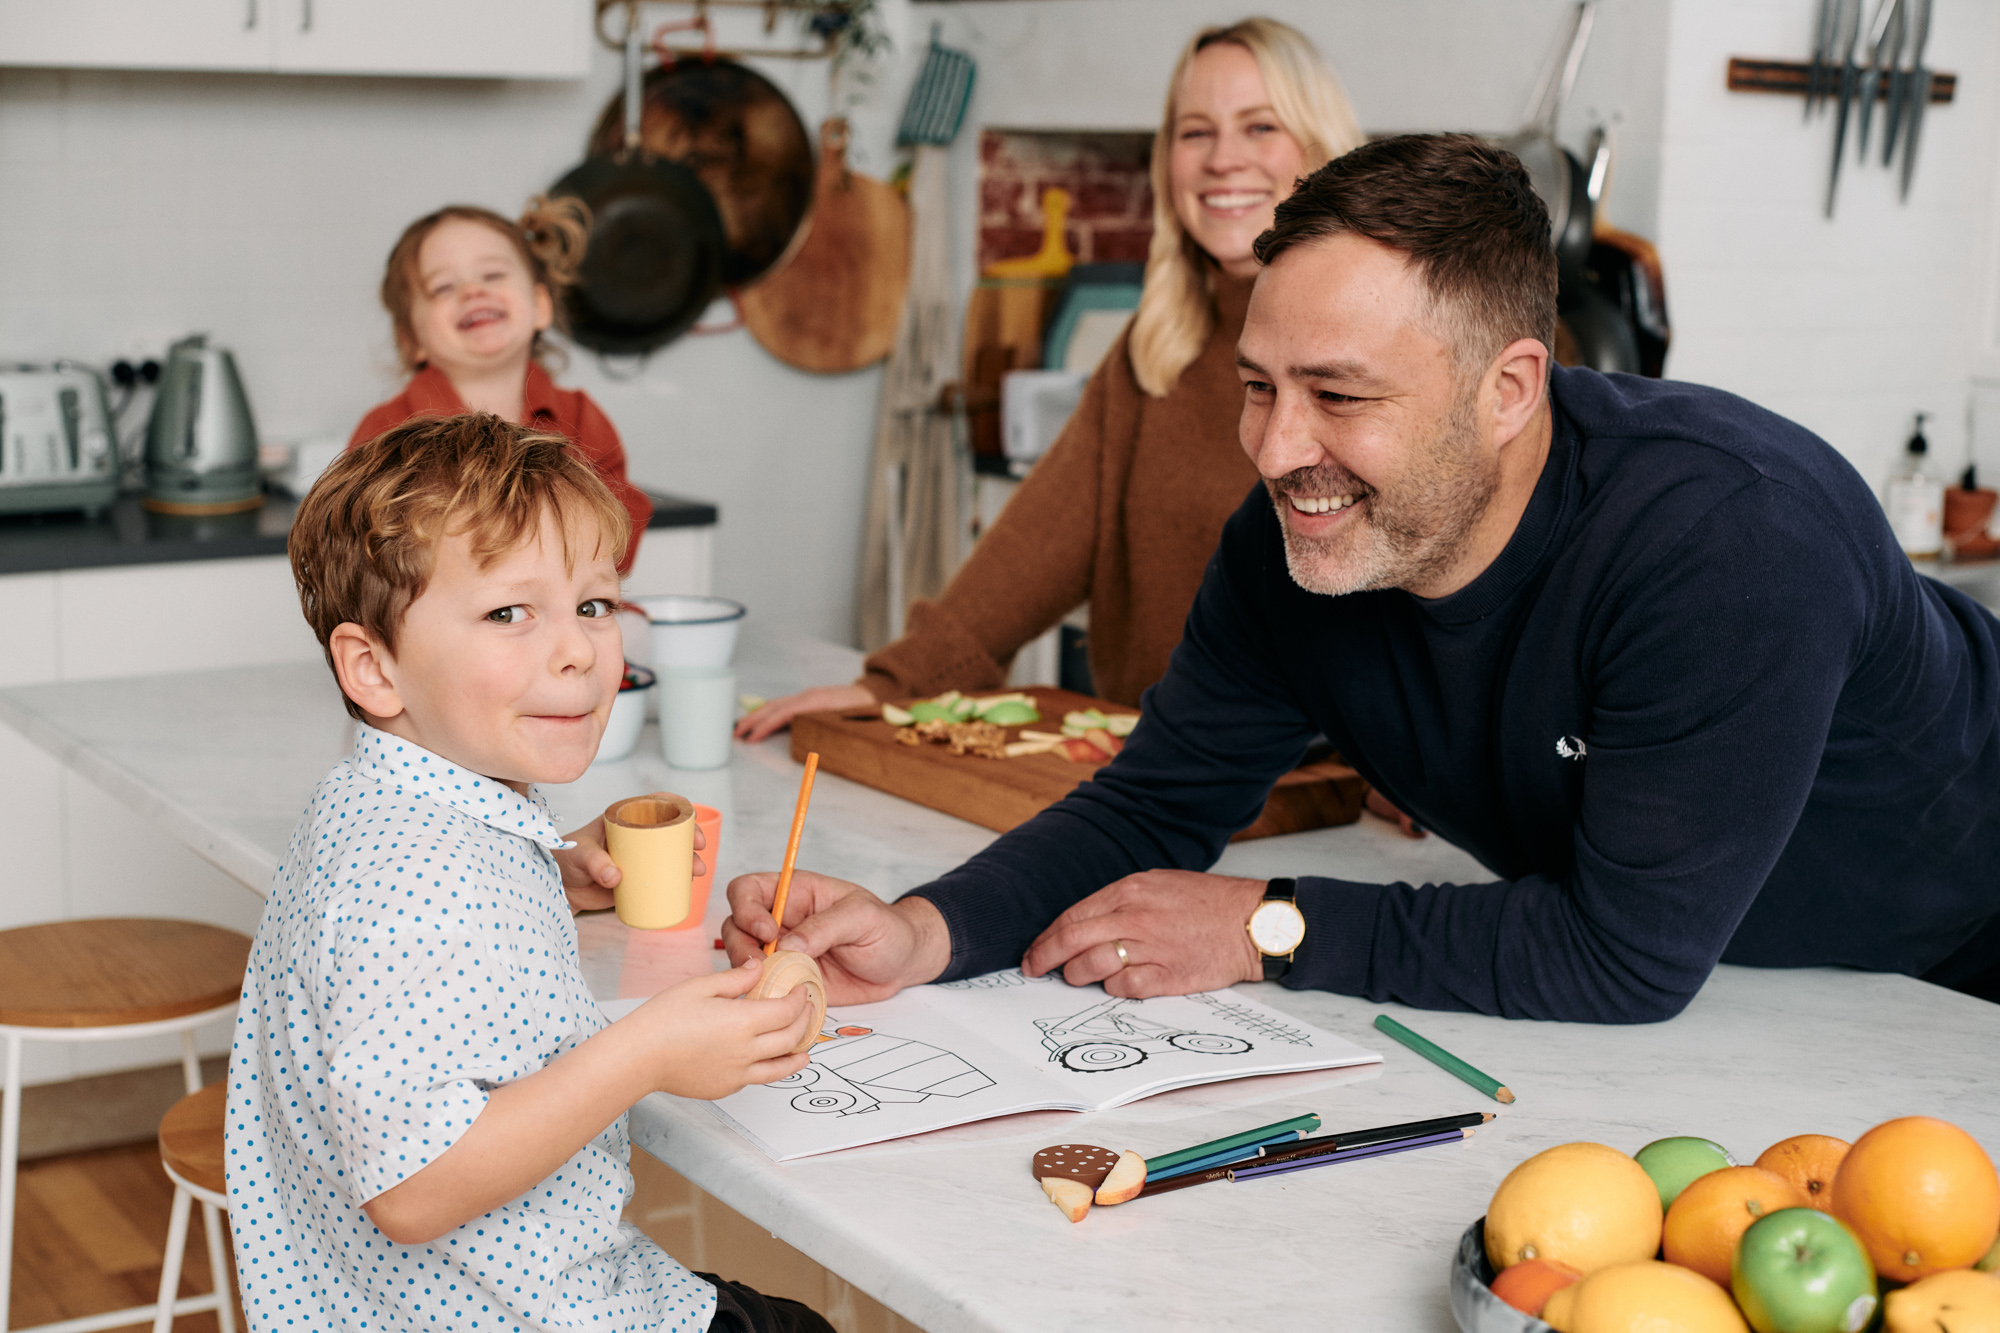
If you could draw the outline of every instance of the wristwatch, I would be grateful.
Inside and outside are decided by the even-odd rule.
[[[1295,953],[1305,935],[1305,921],[1295,902],[1295,881],[1288,877],[1268,881],[1266,894],[1249,918],[1245,928],[1252,943],[1263,957],[1263,979],[1267,981],[1281,980],[1290,971]]]

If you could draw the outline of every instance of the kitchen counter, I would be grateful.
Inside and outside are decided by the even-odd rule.
[[[78,512],[41,515],[0,515],[0,575],[285,554],[287,536],[299,502],[285,495],[268,494],[262,508],[249,513],[195,518],[151,513],[142,507],[138,494],[123,495],[95,519]],[[706,502],[648,492],[655,506],[649,529],[712,526],[718,521],[717,507]]]
[[[1450,1331],[1445,1277],[1459,1237],[1512,1165],[1547,1146],[1587,1138],[1630,1151],[1670,1133],[1710,1136],[1746,1159],[1793,1132],[1852,1136],[1888,1117],[1922,1112],[1955,1121],[2000,1154],[2000,1008],[1906,978],[1826,969],[1775,971],[1721,967],[1682,1016],[1661,1025],[1613,1028],[1429,1012],[1259,984],[1243,988],[1261,1000],[1383,1053],[1379,1069],[1251,1080],[1171,1093],[1098,1115],[1036,1112],[778,1166],[700,1104],[656,1093],[632,1111],[634,1141],[713,1195],[928,1330],[1214,1329],[1300,1321],[1373,1329]],[[115,796],[149,814],[248,886],[262,891],[312,785],[347,750],[348,724],[324,667],[289,666],[0,690],[0,723],[11,724]],[[1156,1153],[1311,1109],[1343,1129],[1482,1108],[1501,1115],[1466,1145],[1251,1184],[1206,1186],[1064,1221],[1028,1177],[1032,1150],[1069,1140]],[[702,931],[631,932],[606,913],[578,920],[586,976],[601,999],[640,994],[720,960],[711,947],[728,876],[779,863],[799,778],[783,738],[737,749],[730,767],[706,774],[668,770],[649,727],[638,754],[546,791],[564,828],[584,822],[618,796],[666,787],[723,810],[717,891]],[[817,784],[799,863],[896,895],[927,880],[990,842],[988,831],[824,773]],[[1216,869],[1251,876],[1307,872],[1412,882],[1485,875],[1470,858],[1436,838],[1409,842],[1377,819],[1231,846]],[[770,695],[853,674],[858,653],[764,633],[750,621],[738,659],[742,689]],[[1372,1030],[1373,1015],[1386,1011],[1509,1082],[1521,1100],[1501,1108]]]

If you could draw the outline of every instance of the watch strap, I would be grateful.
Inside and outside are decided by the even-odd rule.
[[[1263,977],[1264,981],[1281,981],[1293,967],[1293,954],[1288,953],[1283,955],[1262,955]],[[1296,903],[1296,884],[1294,878],[1277,878],[1268,881],[1264,901],[1276,900]]]

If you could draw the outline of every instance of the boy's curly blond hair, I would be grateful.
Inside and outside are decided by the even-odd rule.
[[[417,417],[343,453],[322,475],[298,508],[287,547],[304,614],[332,664],[330,636],[341,623],[356,623],[393,653],[405,611],[427,586],[439,541],[447,535],[469,535],[473,555],[482,567],[536,536],[544,511],[554,514],[569,564],[577,557],[569,545],[572,526],[596,533],[597,550],[621,561],[630,539],[630,517],[593,468],[565,437],[512,424],[488,412],[444,417]],[[350,716],[363,717],[353,700],[345,700]]]

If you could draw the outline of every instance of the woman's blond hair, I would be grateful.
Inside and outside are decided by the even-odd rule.
[[[1196,54],[1220,42],[1241,46],[1256,60],[1275,117],[1303,149],[1305,175],[1365,141],[1342,86],[1308,38],[1284,22],[1255,16],[1231,24],[1203,29],[1183,48],[1169,84],[1162,121],[1153,146],[1150,171],[1154,200],[1154,224],[1141,299],[1129,333],[1128,349],[1136,381],[1147,394],[1161,398],[1171,391],[1183,371],[1198,357],[1216,322],[1212,292],[1214,262],[1186,231],[1175,209],[1170,177],[1178,92]]]
[[[448,205],[411,223],[391,249],[380,290],[381,302],[391,316],[398,356],[405,372],[414,372],[422,364],[411,318],[418,277],[417,267],[422,244],[439,225],[455,219],[483,224],[506,237],[514,246],[535,284],[548,288],[554,306],[556,328],[566,328],[564,291],[575,283],[586,249],[591,223],[589,208],[579,198],[536,195],[519,218],[513,221],[487,208],[474,205]],[[547,353],[541,333],[536,334],[531,353],[540,360]]]

